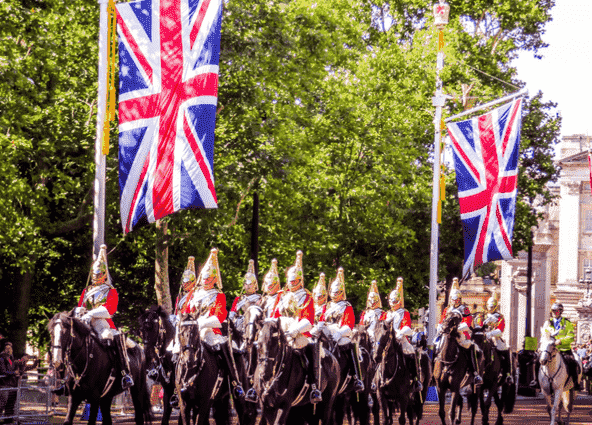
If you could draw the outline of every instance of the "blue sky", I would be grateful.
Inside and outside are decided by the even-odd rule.
[[[519,79],[526,82],[531,96],[542,90],[544,101],[551,100],[558,104],[557,108],[563,119],[561,135],[585,134],[592,135],[592,0],[557,0],[555,6],[552,10],[553,21],[547,24],[543,40],[550,46],[542,51],[543,60],[535,59],[532,52],[524,52],[512,63],[517,67]]]

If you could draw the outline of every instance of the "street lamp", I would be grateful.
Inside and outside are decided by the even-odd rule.
[[[589,298],[589,293],[590,285],[592,282],[592,269],[590,268],[586,268],[584,272],[584,277],[579,280],[580,285],[581,284],[586,284],[587,288],[586,294],[586,298]]]
[[[435,335],[436,321],[436,314],[438,266],[438,240],[439,236],[438,209],[440,194],[440,148],[442,121],[442,109],[448,96],[444,95],[442,91],[442,82],[440,78],[440,72],[444,64],[444,39],[443,30],[448,22],[450,7],[445,1],[441,0],[433,6],[434,19],[434,23],[438,31],[438,46],[436,70],[436,90],[435,95],[432,99],[433,105],[436,109],[434,121],[435,134],[434,141],[434,159],[433,180],[432,203],[431,232],[430,255],[429,310],[430,312],[428,326],[428,345],[432,348]]]

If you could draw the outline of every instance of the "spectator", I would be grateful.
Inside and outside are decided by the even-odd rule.
[[[586,358],[587,356],[587,351],[584,345],[582,343],[577,350],[576,352],[577,354],[582,360]]]
[[[13,356],[12,343],[5,339],[0,344],[0,417],[3,416],[9,417],[14,416],[14,409],[16,402],[17,390],[8,390],[4,388],[14,388],[18,386],[19,371],[16,367]],[[13,422],[13,418],[4,419],[4,424],[11,423]]]

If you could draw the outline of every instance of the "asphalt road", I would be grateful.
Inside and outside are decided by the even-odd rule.
[[[504,424],[515,425],[521,425],[528,424],[530,425],[549,424],[549,418],[546,412],[545,400],[539,396],[536,398],[528,398],[518,397],[513,413],[504,415]],[[570,422],[571,425],[588,425],[592,424],[592,396],[588,396],[581,393],[577,398],[571,415]],[[433,402],[429,402],[425,404],[424,417],[420,422],[421,425],[440,425],[441,423],[438,414],[438,404]],[[129,424],[133,423],[133,414],[122,415],[121,412],[113,411],[113,415],[114,423],[123,424]],[[56,414],[50,419],[50,423],[55,424],[60,424],[64,421],[65,410],[62,405],[56,410]],[[470,424],[470,414],[465,403],[462,418],[462,424]],[[497,410],[493,404],[490,415],[490,423],[494,425],[497,415]],[[86,421],[81,421],[80,414],[76,416],[75,425],[86,424]],[[160,424],[161,418],[159,414],[155,414],[153,425]],[[171,420],[171,425],[177,425],[178,416],[174,414]],[[476,417],[475,424],[482,424],[482,418],[479,412]],[[233,420],[232,425],[237,424],[236,420]],[[393,423],[398,423],[397,417]],[[213,420],[210,420],[210,424],[214,424]],[[445,408],[448,409],[448,403]]]

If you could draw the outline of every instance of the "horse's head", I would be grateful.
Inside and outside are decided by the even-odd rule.
[[[285,335],[281,327],[280,318],[276,319],[266,319],[263,324],[258,334],[257,344],[258,358],[258,368],[260,377],[263,382],[268,382],[272,377],[276,369],[276,365],[281,361],[280,358],[282,351],[287,343]]]
[[[542,329],[541,332],[541,338],[539,346],[539,361],[541,365],[546,365],[550,361],[557,355],[558,351],[555,344],[557,332],[558,331],[550,332],[548,330]]]
[[[160,326],[159,319],[159,315],[157,310],[162,308],[159,306],[151,306],[148,310],[141,314],[138,319],[138,322],[140,326],[140,331],[143,343],[148,349],[145,351],[153,351],[153,349],[157,343]]]
[[[365,348],[369,353],[371,350],[371,344],[368,332],[369,325],[360,325],[355,326],[352,333],[352,342],[357,343],[361,347]]]
[[[393,341],[392,328],[392,321],[381,321],[383,320],[377,322],[375,329],[375,341],[374,346],[372,351],[375,362],[380,362],[387,345]]]
[[[196,352],[200,350],[201,346],[200,333],[197,314],[183,314],[180,319],[178,326],[179,328],[178,335],[181,353],[180,352],[179,362],[188,363],[192,361]]]
[[[249,345],[253,344],[257,337],[257,333],[261,327],[263,322],[264,316],[263,310],[258,305],[251,305],[247,310],[244,316],[244,320],[245,328],[244,338],[247,342],[248,346]]]
[[[80,347],[84,344],[84,340],[91,332],[90,327],[75,317],[74,310],[67,312],[63,312],[55,314],[48,324],[48,329],[51,339],[51,363],[56,370],[60,369],[65,364],[65,355],[74,349]]]

